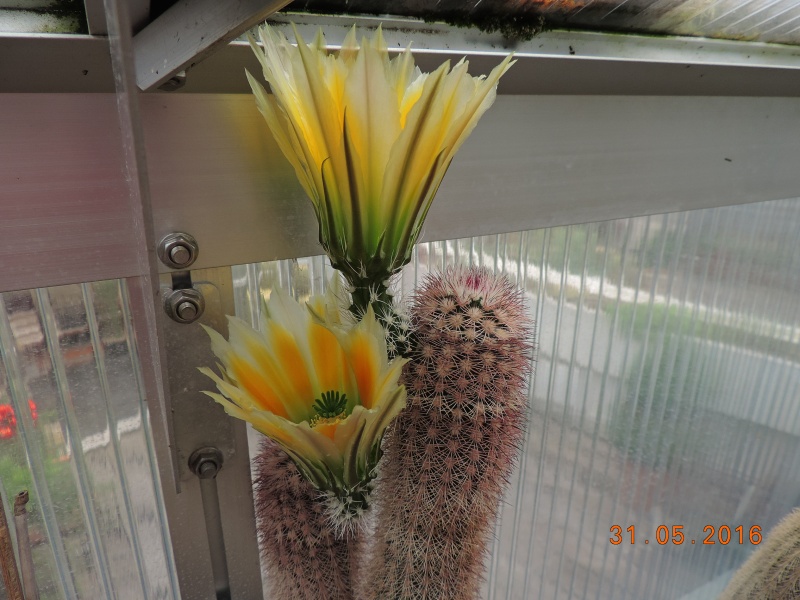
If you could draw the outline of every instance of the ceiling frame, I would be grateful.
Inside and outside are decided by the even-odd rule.
[[[569,31],[548,31],[526,42],[510,44],[502,36],[403,19],[325,17],[278,13],[269,19],[291,36],[289,21],[296,22],[304,37],[310,37],[320,25],[334,48],[355,21],[362,30],[370,30],[382,22],[384,34],[392,49],[402,49],[411,42],[416,59],[423,69],[431,69],[447,58],[456,61],[465,56],[470,59],[472,72],[486,72],[508,52],[514,50],[518,62],[501,81],[499,94],[546,94],[800,97],[800,47],[691,38],[664,38]],[[0,34],[0,93],[114,92],[107,39],[100,37],[73,35],[34,35]],[[139,85],[154,90],[176,72],[188,68],[182,93],[250,93],[243,71],[259,72],[260,67],[247,44],[240,41],[201,48],[189,42],[189,37],[203,37],[208,27],[195,29],[178,44],[173,22],[174,49],[165,44],[164,37],[170,29],[161,17],[133,39],[137,50],[137,78],[149,69],[159,70],[158,79],[136,79]],[[162,70],[165,56],[173,56],[166,71]],[[163,46],[159,54],[155,49],[158,41]],[[240,27],[229,30],[226,39]]]
[[[105,12],[104,0],[84,0],[84,4],[88,29],[90,35],[95,36],[104,36],[108,34],[108,29]],[[149,22],[150,12],[150,0],[126,0],[127,8],[131,25],[134,31],[138,31]]]
[[[800,197],[800,176],[795,160],[800,153],[800,98],[750,98],[578,96],[500,96],[456,157],[429,215],[422,239],[431,241],[743,203]],[[140,248],[132,228],[122,146],[113,94],[0,94],[0,212],[0,291],[142,275]],[[156,240],[170,231],[187,231],[196,237],[202,248],[196,267],[204,268],[321,254],[313,212],[287,161],[281,156],[250,95],[144,94],[140,98]]]
[[[291,0],[239,0],[235,2],[221,2],[217,0],[180,0],[134,36],[133,41],[137,84],[141,90],[146,91],[154,89],[168,81],[178,73],[194,65],[215,50],[259,23],[287,4]]]

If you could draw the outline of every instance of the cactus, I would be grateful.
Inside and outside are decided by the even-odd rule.
[[[765,541],[736,572],[719,600],[787,600],[800,596],[800,510],[795,510],[787,516],[770,532]]]
[[[412,351],[409,317],[403,304],[396,302],[390,290],[392,282],[388,280],[377,285],[366,285],[360,288],[350,286],[347,291],[347,295],[352,299],[348,309],[355,319],[360,320],[366,312],[368,306],[372,307],[378,320],[384,328],[389,358],[402,357],[408,357]],[[340,289],[344,285],[337,282]],[[340,292],[338,297],[342,297]]]
[[[410,316],[415,346],[402,378],[408,393],[407,405],[385,435],[385,455],[377,482],[375,535],[364,571],[366,575],[357,595],[364,600],[391,599],[461,600],[477,598],[496,513],[521,444],[526,408],[525,383],[530,364],[531,324],[525,312],[522,294],[506,278],[482,269],[451,269],[440,275],[429,277],[415,297]]]
[[[349,600],[353,598],[350,569],[352,557],[359,542],[359,531],[348,531],[342,536],[326,513],[326,504],[319,491],[302,475],[286,453],[274,442],[268,438],[263,441],[260,453],[254,461],[256,476],[254,485],[256,517],[263,564],[267,575],[268,597],[277,600]]]

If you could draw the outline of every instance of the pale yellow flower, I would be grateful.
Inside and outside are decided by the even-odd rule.
[[[370,310],[360,322],[354,324],[338,319],[328,297],[314,297],[304,308],[284,292],[275,291],[267,304],[259,332],[240,319],[229,316],[229,341],[213,330],[206,328],[212,342],[212,350],[221,362],[218,366],[221,376],[206,368],[199,369],[215,381],[219,393],[205,392],[225,408],[228,414],[246,421],[281,445],[308,479],[319,489],[336,497],[344,504],[354,503],[353,512],[363,507],[364,497],[380,456],[380,444],[384,430],[405,404],[405,389],[398,381],[405,360],[388,360],[384,331]]]
[[[255,77],[247,74],[259,108],[284,155],[293,166],[299,180],[314,205],[320,228],[320,241],[334,264],[354,286],[381,282],[408,262],[431,202],[457,150],[495,99],[497,81],[512,64],[510,55],[485,78],[469,76],[465,59],[451,69],[449,60],[429,75],[416,68],[410,49],[391,59],[379,28],[373,39],[363,38],[358,45],[355,28],[349,33],[340,51],[328,54],[321,30],[312,44],[306,44],[295,29],[298,44],[294,47],[283,34],[264,26],[259,29],[261,48],[251,36],[250,41],[273,93],[269,95]]]

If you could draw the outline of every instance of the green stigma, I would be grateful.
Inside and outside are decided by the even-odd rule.
[[[320,398],[315,401],[313,407],[318,416],[323,419],[334,418],[345,412],[347,403],[347,399],[346,394],[341,394],[337,391],[333,391],[323,392]]]

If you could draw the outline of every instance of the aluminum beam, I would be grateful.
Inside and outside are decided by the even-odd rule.
[[[800,68],[800,47],[787,45],[679,36],[662,36],[627,34],[611,34],[602,32],[559,29],[541,32],[528,40],[509,39],[499,32],[486,32],[470,27],[455,27],[442,23],[421,21],[417,19],[397,17],[357,17],[346,15],[322,15],[297,12],[281,12],[269,18],[270,24],[283,31],[290,40],[294,39],[292,23],[308,43],[321,27],[329,46],[338,48],[354,24],[360,31],[375,30],[380,25],[389,49],[400,51],[413,41],[411,50],[435,53],[441,55],[470,55],[503,56],[511,50],[519,57],[570,57],[590,59],[634,61],[645,63],[663,63]]]
[[[800,171],[796,168],[800,146],[800,99],[501,96],[481,121],[452,164],[427,219],[423,240],[440,240],[758,201],[800,197]],[[290,167],[267,132],[250,96],[185,96],[171,105],[151,96],[145,99],[145,134],[150,160],[155,222],[161,233],[177,230],[192,232],[204,249],[197,266],[213,266],[321,254],[313,212]]]
[[[220,46],[241,34],[287,4],[290,0],[238,0],[234,2],[220,2],[216,0],[180,0],[135,36],[134,45],[137,85],[144,91],[158,87],[177,73],[197,63]]]
[[[0,34],[0,93],[85,93],[114,92],[115,88],[108,42],[106,38],[83,35],[57,34]]]
[[[461,150],[445,179],[427,221],[423,239],[436,240],[759,201],[800,197],[800,176],[796,158],[800,153],[800,99],[775,98],[500,96]],[[0,94],[0,288],[0,291],[128,276],[141,275],[121,161],[121,147],[113,95]],[[174,230],[189,231],[203,248],[195,267],[200,268],[320,254],[312,208],[268,132],[249,95],[154,95],[143,95],[141,104],[156,239]]]
[[[89,33],[94,36],[107,35],[108,31],[103,0],[84,0],[85,11]],[[150,14],[150,0],[127,0],[127,6],[133,31],[137,31],[148,23]]]
[[[116,95],[125,179],[129,202],[129,220],[135,246],[125,249],[138,258],[138,268],[142,275],[128,279],[137,345],[141,354],[142,377],[147,398],[153,437],[181,595],[188,598],[211,597],[223,589],[233,598],[252,598],[260,596],[262,591],[252,500],[252,488],[244,422],[221,422],[222,410],[199,393],[206,383],[196,369],[197,364],[208,364],[210,351],[207,345],[199,342],[207,336],[197,324],[189,325],[175,323],[164,316],[162,291],[156,271],[156,238],[147,165],[150,160],[144,146],[140,98],[135,82],[131,28],[124,0],[106,0],[105,5],[112,59],[117,87]],[[229,570],[225,582],[211,580],[212,562],[208,539],[197,514],[203,512],[198,480],[187,472],[187,460],[195,449],[212,445],[221,450],[225,463],[219,474],[217,500],[229,508],[217,516],[218,522],[205,523],[221,533]],[[205,295],[208,312],[203,318],[218,329],[233,306],[230,269],[224,268],[213,274],[194,271],[195,285]],[[166,275],[164,283],[171,283],[171,277]]]
[[[681,38],[664,39],[579,32],[553,32],[543,33],[533,41],[515,45],[517,65],[502,78],[500,94],[521,94],[646,95],[800,97],[800,48],[762,44]],[[114,92],[107,40],[99,37],[75,35],[22,35],[0,34],[0,93]],[[473,72],[479,72],[498,62],[498,57],[509,50],[501,41],[485,34],[459,30],[441,31],[430,25],[428,30],[419,30],[393,23],[384,25],[384,34],[394,47],[404,47],[413,39],[416,61],[428,71],[448,58],[456,62],[463,56],[470,58]],[[255,74],[260,68],[247,43],[235,42],[221,47],[189,71],[181,93],[250,93],[243,72],[245,67]],[[344,26],[324,24],[329,40],[334,44],[344,30]],[[304,36],[313,33],[314,24],[300,22]],[[362,24],[369,27],[373,22],[368,20]]]
[[[227,316],[235,312],[230,268],[211,270],[192,270],[192,285],[202,293],[205,300],[205,311],[199,321],[189,325],[179,324],[166,318],[162,329],[169,365],[169,394],[171,408],[174,412],[175,446],[179,456],[180,494],[166,483],[162,484],[181,596],[186,599],[215,597],[212,565],[208,549],[209,545],[203,513],[200,481],[188,470],[188,459],[195,449],[210,446],[218,448],[224,456],[224,464],[217,478],[217,489],[221,507],[221,522],[231,587],[231,598],[263,598],[257,542],[246,425],[243,421],[228,417],[222,407],[200,392],[209,388],[209,379],[198,371],[198,365],[214,365],[215,358],[210,348],[208,335],[200,328],[200,322],[227,336]],[[171,278],[164,274],[161,285],[171,285]]]
[[[615,95],[800,97],[800,50],[789,49],[797,54],[765,55],[761,62],[734,61],[731,52],[720,53],[732,60],[717,63],[713,52],[706,57],[691,44],[683,48],[674,47],[663,55],[663,61],[656,60],[657,50],[649,54],[649,59],[635,60],[623,55],[637,51],[633,48],[607,46],[608,56],[601,58],[602,45],[599,38],[610,38],[605,34],[582,34],[578,32],[553,32],[541,42],[540,53],[526,52],[519,47],[515,49],[516,64],[500,81],[499,94],[552,95]],[[261,69],[248,44],[235,42],[214,54],[187,73],[184,93],[251,93],[242,71],[246,69],[255,74]],[[470,62],[470,72],[487,73],[509,50],[499,45],[491,53],[481,44],[479,49],[449,43],[445,50],[427,47],[423,42],[435,40],[422,35],[383,30],[394,47],[405,47],[413,39],[415,60],[423,70],[432,71],[448,58],[454,63],[466,56]],[[313,26],[304,29],[304,37],[313,33]],[[336,40],[336,29],[332,29],[330,39]],[[570,48],[577,49],[575,54],[570,54]]]

